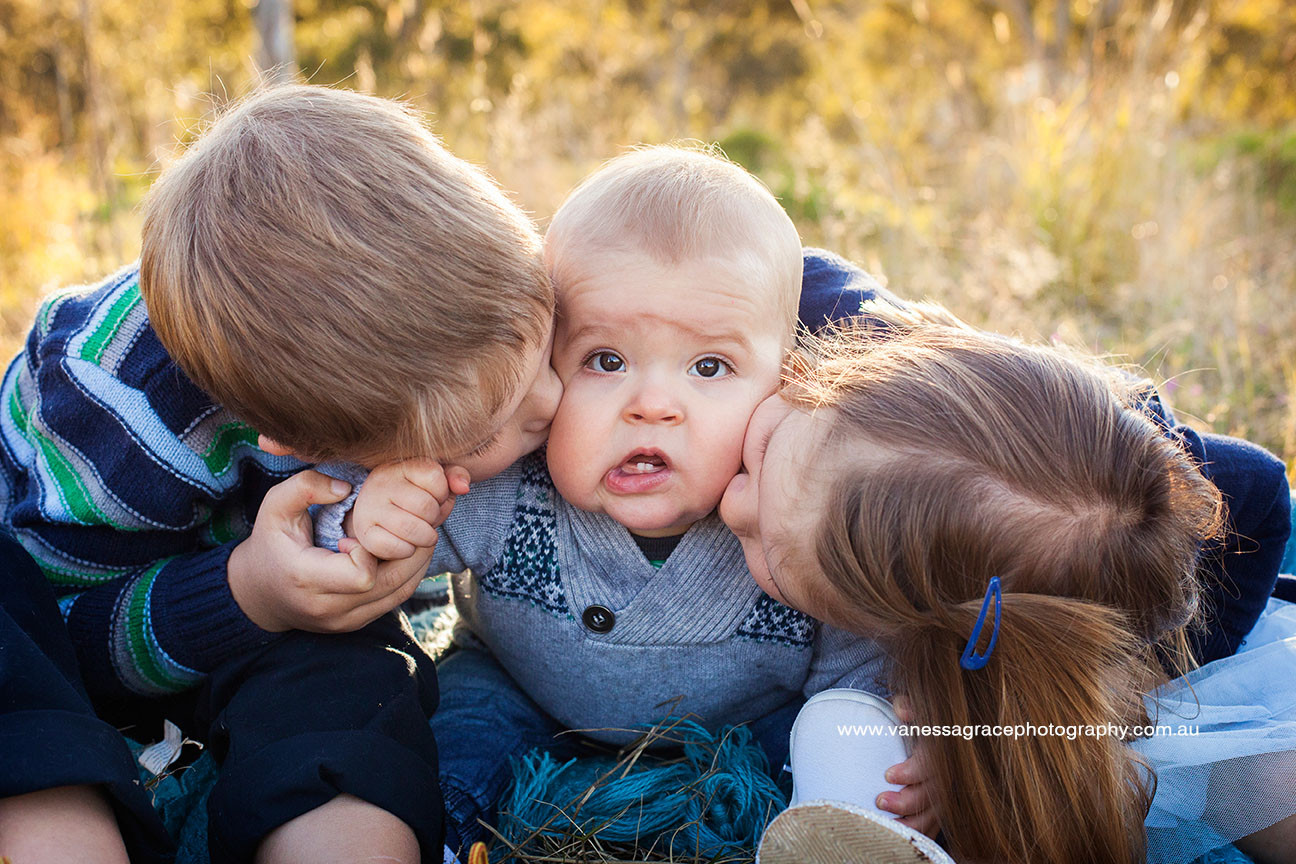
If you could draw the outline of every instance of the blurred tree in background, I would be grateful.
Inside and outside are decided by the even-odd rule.
[[[1296,452],[1296,88],[1296,4],[1284,0],[573,0],[559,4],[525,0],[208,0],[147,4],[117,0],[0,0],[0,347],[15,351],[40,291],[58,284],[96,278],[138,253],[138,203],[161,166],[225,103],[254,87],[261,69],[298,70],[305,80],[404,98],[426,111],[452,150],[484,165],[543,222],[579,177],[626,145],[691,137],[719,143],[778,193],[808,243],[824,245],[862,262],[904,296],[932,297],[978,325],[1077,343],[1145,366],[1168,381],[1172,402],[1210,428],[1245,435],[1291,457]]]

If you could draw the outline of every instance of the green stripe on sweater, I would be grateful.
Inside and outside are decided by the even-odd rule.
[[[103,322],[90,334],[81,351],[81,359],[97,364],[101,361],[103,354],[125,319],[141,300],[138,281],[119,296],[110,308]]]
[[[84,570],[68,569],[63,563],[54,563],[43,556],[43,549],[38,545],[28,546],[24,544],[45,575],[47,580],[54,585],[87,588],[112,581],[123,575],[123,571],[88,572]]]
[[[149,615],[148,602],[152,585],[158,573],[170,559],[165,559],[154,564],[139,577],[132,588],[124,624],[130,655],[138,673],[151,684],[166,691],[178,691],[184,689],[188,683],[169,674],[158,662],[152,651],[153,643],[148,637],[150,629],[148,622]]]
[[[236,422],[222,425],[218,430],[211,445],[202,455],[203,461],[214,476],[219,477],[228,471],[232,465],[234,448],[244,444],[257,445],[258,433],[252,427]]]
[[[23,410],[16,388],[10,397],[9,408],[11,418],[20,432],[26,432],[25,436],[32,445],[39,450],[47,466],[49,475],[54,481],[60,497],[73,519],[86,525],[110,525],[125,531],[124,527],[111,520],[93,501],[83,481],[55,443],[30,424],[29,415]]]
[[[214,545],[220,545],[240,537],[244,534],[240,530],[242,520],[238,520],[240,525],[236,525],[236,511],[232,507],[214,511],[208,527],[208,534]]]

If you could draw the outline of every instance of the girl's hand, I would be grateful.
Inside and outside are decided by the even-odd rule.
[[[921,749],[915,748],[914,754],[904,761],[887,769],[884,776],[887,782],[905,787],[899,790],[884,792],[878,797],[877,807],[900,816],[900,822],[933,838],[939,832],[940,823],[927,783],[930,774],[923,761]],[[912,724],[913,715],[904,697],[896,697],[892,702],[901,724]]]
[[[886,771],[885,778],[888,782],[904,786],[902,790],[883,792],[876,801],[879,808],[902,817],[900,822],[933,838],[939,830],[939,820],[928,790],[928,785],[925,781],[926,773],[919,756],[915,755],[903,762],[893,766]]]

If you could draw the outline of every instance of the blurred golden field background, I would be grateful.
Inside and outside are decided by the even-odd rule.
[[[247,92],[273,63],[307,80],[406,99],[427,112],[451,150],[488,168],[542,224],[581,175],[629,144],[689,138],[713,142],[764,179],[792,214],[806,243],[825,246],[865,265],[902,296],[935,299],[979,326],[1075,344],[1144,367],[1164,385],[1174,407],[1202,427],[1249,437],[1292,460],[1296,454],[1296,131],[1296,2],[1281,0],[579,0],[564,3],[529,0],[176,0],[0,0],[0,350],[16,352],[41,292],[103,275],[138,255],[139,203],[154,176],[226,101]]]

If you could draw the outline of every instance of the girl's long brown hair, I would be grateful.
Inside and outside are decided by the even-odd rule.
[[[1220,530],[1220,495],[1165,433],[1134,409],[1122,377],[1092,362],[956,326],[904,324],[885,339],[862,340],[852,333],[818,344],[818,358],[793,375],[787,394],[799,405],[831,407],[826,445],[835,471],[814,547],[818,566],[843,602],[840,618],[883,644],[893,664],[892,688],[909,699],[918,723],[956,727],[1129,725],[1147,722],[1141,696],[1160,674],[1158,655],[1189,663],[1182,631],[1196,611],[1195,559],[1202,540]],[[1143,822],[1151,797],[1151,777],[1123,742],[1114,736],[946,736],[924,738],[920,744],[943,829],[956,857],[973,861],[1131,864],[1144,856]],[[959,663],[992,576],[1003,583],[1002,621],[997,644],[985,668],[967,672]],[[986,648],[994,611],[978,644]]]

